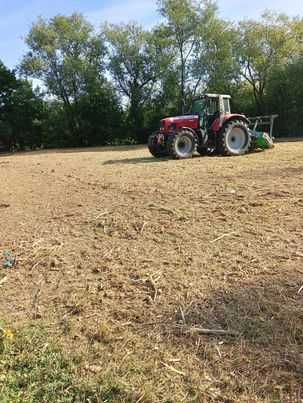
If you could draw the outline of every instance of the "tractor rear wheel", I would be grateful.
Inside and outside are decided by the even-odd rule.
[[[184,159],[191,158],[196,148],[196,140],[194,135],[189,130],[183,129],[180,133],[173,135],[169,136],[167,143],[167,148],[169,153],[173,158],[178,159]]]
[[[153,134],[149,136],[148,141],[148,148],[150,152],[154,157],[159,158],[168,156],[168,152],[166,146],[159,144],[158,139],[158,135],[157,133],[153,133]]]
[[[246,123],[242,121],[235,120],[226,124],[223,128],[221,132],[218,137],[218,150],[220,154],[230,156],[236,156],[246,154],[250,150],[251,142],[251,137]]]

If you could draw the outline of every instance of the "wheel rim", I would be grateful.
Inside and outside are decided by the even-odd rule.
[[[186,136],[182,136],[176,140],[176,149],[179,155],[184,156],[185,156],[191,153],[192,151],[192,142],[190,138]]]
[[[236,154],[242,152],[245,147],[247,143],[247,134],[242,128],[238,127],[235,127],[231,129],[226,138],[226,145],[231,152]]]

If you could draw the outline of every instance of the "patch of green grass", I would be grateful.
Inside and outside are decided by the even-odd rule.
[[[2,331],[1,342],[3,347],[0,352],[0,403],[7,403],[67,403],[71,402],[75,403],[126,402],[132,401],[126,392],[117,383],[94,379],[84,382],[80,380],[79,371],[80,359],[67,357],[63,352],[48,339],[47,335],[42,329],[31,328],[19,332],[12,337],[11,333]]]

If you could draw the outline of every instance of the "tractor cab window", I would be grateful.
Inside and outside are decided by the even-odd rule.
[[[206,125],[207,127],[211,127],[211,126],[215,120],[220,114],[219,99],[214,97],[210,98],[208,98],[208,103],[206,119]]]
[[[231,111],[230,106],[230,102],[229,98],[223,98],[224,110],[225,113],[230,113]]]
[[[219,110],[218,99],[216,98],[209,98],[207,104],[208,102],[207,114],[209,115],[213,115],[220,111]]]

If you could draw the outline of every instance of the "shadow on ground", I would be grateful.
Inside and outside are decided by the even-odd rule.
[[[172,161],[175,160],[171,157],[166,157],[158,158],[151,156],[149,157],[144,157],[130,158],[113,160],[109,160],[104,162],[103,165],[127,164],[134,164],[134,165],[142,163],[152,163]],[[192,158],[188,158],[190,159],[207,158],[214,158],[216,157],[221,158],[220,156],[216,155],[206,156],[202,156],[198,154],[194,154]]]
[[[151,156],[152,157],[144,157],[130,158],[113,160],[109,160],[104,162],[103,165],[118,165],[122,164],[131,165],[141,164],[152,163],[158,163],[165,162],[169,161],[169,158],[155,158]]]
[[[21,151],[6,153],[0,153],[0,158],[4,157],[13,156],[17,156],[38,155],[61,154],[65,154],[88,153],[92,153],[115,152],[126,152],[139,150],[147,148],[145,145],[132,145],[130,146],[109,146],[95,147],[75,148],[47,149],[30,151]]]
[[[162,341],[183,352],[188,357],[192,357],[216,379],[221,396],[224,402],[255,401],[299,402],[303,395],[303,356],[302,352],[303,340],[303,295],[298,292],[303,283],[298,274],[290,273],[282,277],[272,276],[272,281],[264,280],[254,283],[237,284],[233,287],[216,290],[210,297],[204,296],[198,299],[172,307],[163,316],[163,321],[155,329],[155,334],[161,334]],[[215,333],[206,335],[200,329],[213,329]],[[217,334],[215,330],[223,330],[230,331],[232,334]],[[224,400],[227,396],[238,396],[240,400]],[[248,396],[254,396],[254,400],[246,400]]]
[[[303,296],[297,293],[303,282],[294,273],[284,278],[275,279],[268,285],[268,280],[255,283],[240,284],[233,288],[217,289],[210,298],[204,298],[200,300],[192,301],[189,307],[184,306],[184,316],[187,326],[199,326],[214,329],[223,329],[232,331],[240,337],[250,342],[273,348],[289,345],[303,345]],[[183,321],[179,313],[173,318],[177,322]]]

